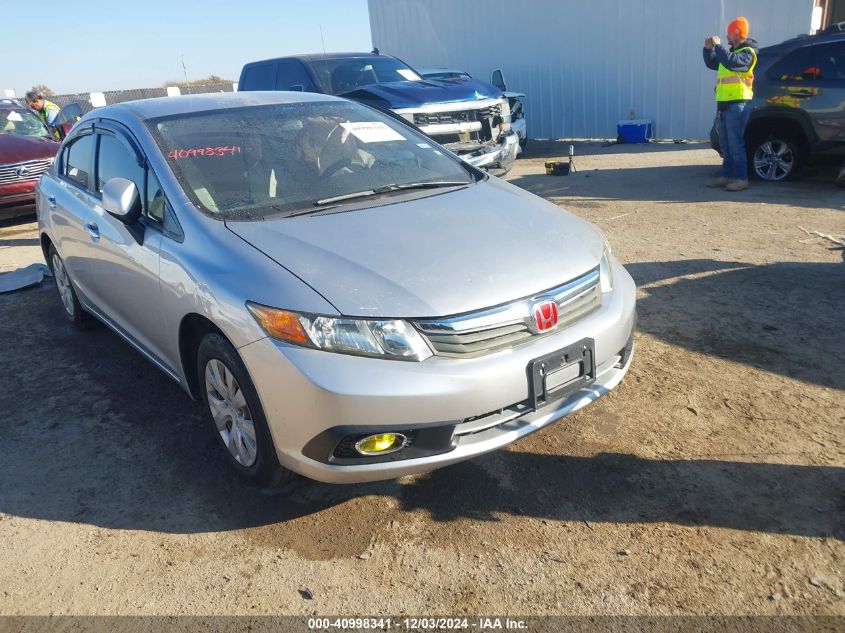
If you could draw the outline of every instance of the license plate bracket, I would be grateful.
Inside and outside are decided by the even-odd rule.
[[[528,366],[529,386],[530,393],[529,400],[534,409],[538,409],[566,397],[595,380],[595,341],[588,338],[531,361]]]

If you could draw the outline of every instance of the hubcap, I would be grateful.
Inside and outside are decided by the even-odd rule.
[[[212,359],[206,364],[205,379],[208,402],[213,419],[221,438],[232,456],[239,464],[248,467],[255,463],[257,456],[257,444],[254,423],[243,393],[234,375],[223,362],[217,359]]]
[[[795,156],[793,151],[786,142],[779,140],[771,140],[761,144],[755,152],[753,161],[756,174],[762,179],[770,181],[780,181],[787,177],[793,170],[795,166]]]
[[[58,254],[54,254],[52,260],[54,273],[58,291],[65,309],[69,316],[73,317],[75,312],[71,285],[62,261]]]

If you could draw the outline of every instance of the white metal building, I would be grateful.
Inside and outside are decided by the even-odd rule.
[[[716,74],[704,67],[701,51],[705,37],[717,33],[724,42],[727,23],[740,14],[750,19],[751,35],[764,47],[810,31],[814,0],[368,0],[373,45],[385,53],[395,55],[415,67],[446,67],[464,69],[477,78],[489,81],[491,71],[499,66],[504,71],[509,90],[525,92],[529,138],[615,138],[617,121],[631,117],[652,119],[658,138],[706,138],[715,112],[713,89]]]

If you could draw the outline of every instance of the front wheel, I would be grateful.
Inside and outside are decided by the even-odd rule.
[[[257,392],[249,375],[235,348],[220,334],[213,333],[205,336],[199,345],[197,363],[198,379],[206,412],[228,454],[231,464],[243,477],[263,487],[273,486],[292,477],[292,473],[280,465],[276,456],[275,448]]]
[[[788,135],[775,134],[752,139],[748,146],[749,165],[751,174],[758,179],[773,182],[779,182],[795,177],[803,165],[803,159],[800,144]]]

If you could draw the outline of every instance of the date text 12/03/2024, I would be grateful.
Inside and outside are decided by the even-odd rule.
[[[516,619],[491,617],[467,618],[437,618],[433,617],[379,618],[354,617],[346,618],[308,618],[308,630],[317,631],[348,630],[372,630],[376,631],[395,630],[470,630],[485,631],[510,630],[527,630],[528,625],[524,620]]]

